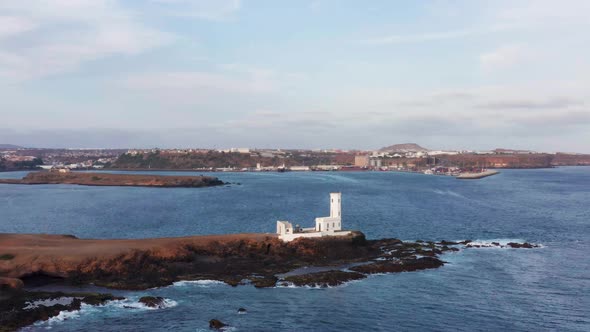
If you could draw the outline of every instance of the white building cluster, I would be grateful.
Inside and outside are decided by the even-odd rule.
[[[288,242],[301,237],[308,238],[314,238],[326,236],[342,236],[350,234],[350,231],[342,230],[341,201],[341,193],[330,193],[330,215],[327,217],[319,217],[315,219],[315,227],[309,228],[302,228],[297,225],[293,227],[292,223],[287,221],[277,221],[277,233],[280,239],[286,242]]]

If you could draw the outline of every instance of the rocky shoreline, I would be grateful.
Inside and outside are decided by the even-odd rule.
[[[3,290],[2,294],[13,294],[0,300],[0,311],[4,320],[1,325],[11,326],[15,329],[24,315],[31,311],[24,307],[25,302],[50,297],[73,297],[80,300],[67,306],[59,305],[53,309],[47,308],[33,314],[24,323],[29,324],[36,320],[49,318],[63,310],[74,310],[80,303],[102,303],[116,298],[108,294],[81,295],[37,293],[23,292],[22,287],[32,283],[57,282],[68,285],[95,285],[114,289],[137,290],[166,286],[178,281],[189,280],[218,280],[233,286],[250,284],[258,288],[289,286],[327,287],[340,285],[353,280],[361,280],[372,274],[407,272],[441,267],[446,263],[438,257],[442,254],[466,248],[493,246],[501,247],[500,243],[476,244],[471,241],[453,242],[446,241],[434,242],[406,242],[396,239],[367,240],[362,232],[354,232],[350,236],[315,239],[300,239],[287,243],[282,242],[273,234],[246,234],[134,240],[82,240],[72,236],[0,234],[0,255],[6,259],[0,260],[0,286]],[[507,245],[512,248],[533,248],[537,245],[513,243]],[[144,298],[145,305],[157,307],[160,299]],[[305,271],[307,267],[322,267],[322,271],[297,273],[292,271]]]
[[[215,177],[205,176],[181,176],[163,175],[141,174],[121,174],[101,172],[92,173],[86,172],[72,172],[46,171],[28,173],[23,179],[0,179],[0,184],[23,184],[27,185],[50,184],[70,184],[90,186],[123,186],[146,187],[187,187],[191,188],[200,187],[206,187],[224,185],[224,182]]]

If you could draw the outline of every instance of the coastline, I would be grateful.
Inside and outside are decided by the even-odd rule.
[[[7,297],[0,297],[0,311],[11,326],[16,326],[19,318],[29,314],[26,326],[40,319],[45,320],[64,311],[76,310],[80,303],[100,304],[119,299],[109,294],[72,294],[56,292],[29,292],[26,285],[60,284],[68,286],[93,285],[112,289],[141,290],[166,286],[182,281],[217,280],[232,286],[251,285],[257,288],[299,286],[326,287],[337,286],[350,281],[363,279],[373,274],[408,272],[438,268],[446,264],[439,256],[446,252],[455,252],[465,248],[495,247],[520,248],[537,248],[534,244],[509,243],[505,245],[497,243],[483,244],[470,241],[406,242],[396,239],[367,240],[363,233],[356,231],[348,236],[308,239],[302,238],[286,243],[279,240],[276,234],[256,233],[141,239],[115,239],[109,240],[79,239],[71,235],[25,234],[0,234],[0,288]],[[26,303],[64,297],[82,298],[86,301],[48,307],[32,315]],[[158,307],[158,299],[149,298],[146,303]],[[313,266],[322,268],[316,271],[306,269]],[[2,310],[11,312],[11,316],[4,315]]]

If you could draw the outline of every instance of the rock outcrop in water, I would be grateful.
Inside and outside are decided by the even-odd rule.
[[[109,294],[83,293],[43,292],[27,292],[23,291],[13,292],[9,292],[3,291],[0,295],[0,332],[14,331],[39,321],[47,320],[58,315],[64,311],[73,311],[80,310],[82,304],[96,305],[100,305],[113,300],[119,300],[124,298],[113,296]]]
[[[139,303],[141,303],[146,306],[152,308],[163,308],[165,307],[164,298],[160,297],[146,296],[139,298]]]
[[[38,172],[31,172],[21,179],[0,179],[0,183],[11,184],[26,184],[30,185],[39,184],[71,184],[93,186],[129,186],[152,187],[205,187],[223,185],[224,182],[215,177],[205,176],[177,176],[142,174],[125,174],[103,173],[71,172],[63,173],[52,171],[40,171]]]
[[[215,329],[222,329],[222,328],[227,326],[228,325],[224,323],[217,319],[211,319],[209,322],[209,327]]]

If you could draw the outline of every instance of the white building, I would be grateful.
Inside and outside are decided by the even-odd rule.
[[[297,225],[293,227],[292,223],[287,221],[277,221],[277,233],[280,239],[286,242],[288,242],[300,237],[313,238],[327,236],[342,236],[350,234],[351,232],[342,230],[341,209],[341,193],[330,193],[330,215],[327,217],[319,217],[315,219],[315,227],[311,228],[302,228]]]
[[[291,166],[288,168],[292,171],[310,171],[310,167],[308,166]]]

